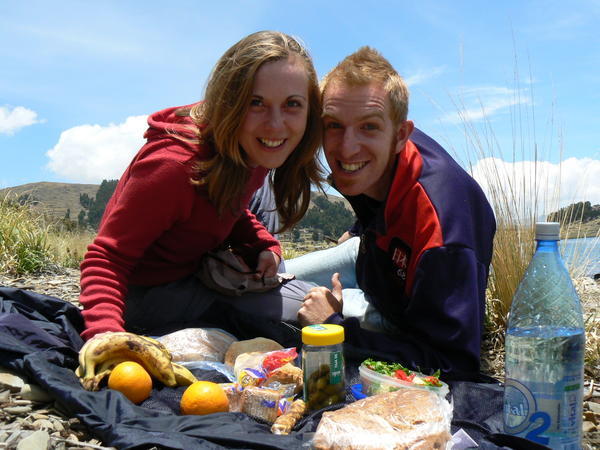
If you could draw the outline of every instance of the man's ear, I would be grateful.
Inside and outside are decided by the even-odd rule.
[[[398,128],[396,134],[396,153],[400,153],[404,149],[407,142],[414,129],[414,123],[410,120],[405,120]]]

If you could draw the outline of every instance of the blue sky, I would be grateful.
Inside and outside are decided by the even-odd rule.
[[[600,204],[600,3],[596,0],[555,1],[439,2],[268,1],[264,0],[208,2],[183,0],[175,3],[150,1],[0,1],[0,188],[41,181],[98,183],[103,179],[118,178],[141,144],[146,115],[159,109],[201,100],[207,76],[221,54],[244,35],[263,29],[277,29],[301,38],[312,54],[319,77],[363,44],[379,49],[409,83],[411,93],[410,116],[417,126],[445,146],[477,178],[492,156],[512,173],[528,173],[533,158],[540,162],[552,186],[560,175],[561,203],[582,198]],[[473,139],[484,140],[484,151],[478,152]]]

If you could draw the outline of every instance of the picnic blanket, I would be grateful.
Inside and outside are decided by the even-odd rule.
[[[78,364],[78,351],[83,344],[79,334],[83,328],[83,319],[78,308],[69,302],[34,292],[0,286],[0,366],[15,372],[30,383],[37,384],[51,395],[62,409],[85,424],[93,435],[106,445],[124,449],[140,449],[154,446],[167,449],[283,449],[288,450],[310,448],[310,442],[324,409],[313,413],[299,422],[289,436],[273,435],[269,430],[270,426],[259,422],[242,413],[219,413],[203,416],[180,416],[178,406],[184,387],[173,388],[163,387],[154,389],[149,399],[138,405],[131,403],[121,393],[108,389],[92,393],[83,389],[74,371]],[[451,432],[463,429],[484,449],[525,449],[546,448],[502,433],[502,386],[496,380],[488,379],[486,383],[449,381],[454,409]],[[218,382],[227,381],[220,372],[204,369],[193,373],[199,378]],[[356,382],[359,362],[347,361],[347,384]],[[343,404],[328,408],[340,408]]]

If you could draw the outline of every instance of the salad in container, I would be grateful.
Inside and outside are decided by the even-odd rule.
[[[361,390],[364,395],[369,396],[408,388],[429,390],[443,397],[447,395],[449,391],[448,385],[439,379],[439,370],[432,375],[426,375],[409,369],[404,367],[399,363],[391,363],[373,360],[369,358],[362,363],[359,368],[359,373],[362,386]]]

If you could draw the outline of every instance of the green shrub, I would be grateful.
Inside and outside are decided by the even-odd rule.
[[[0,204],[0,271],[16,275],[40,272],[53,262],[48,242],[48,232],[41,216],[33,213],[27,205],[20,205],[7,199],[1,199]]]

